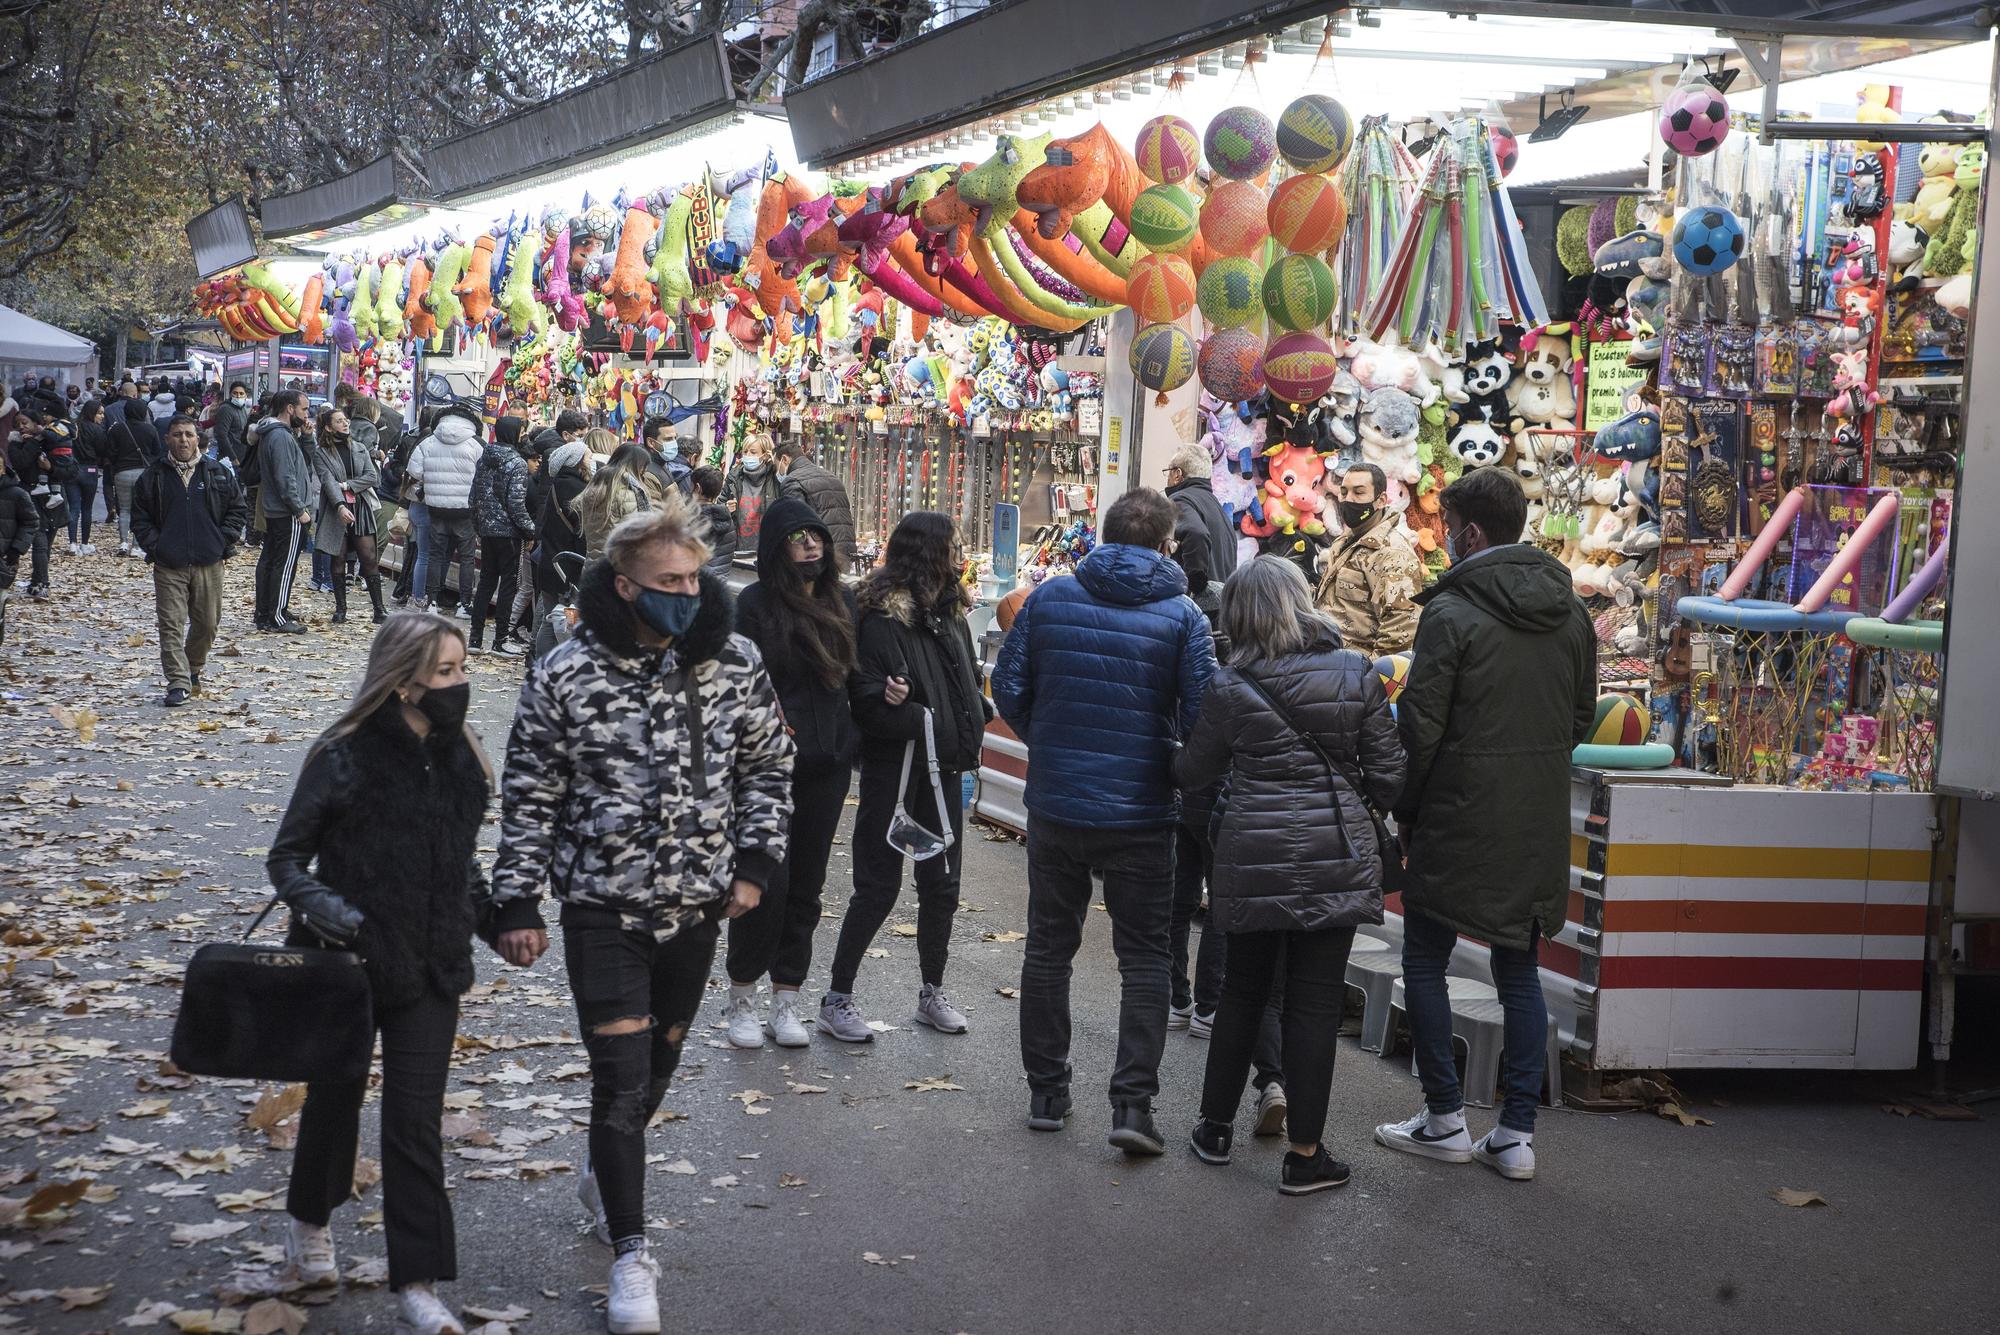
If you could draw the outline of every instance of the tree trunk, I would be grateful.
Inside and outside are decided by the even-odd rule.
[[[110,378],[114,385],[123,378],[126,365],[129,336],[129,322],[121,320],[115,344],[114,367]]]

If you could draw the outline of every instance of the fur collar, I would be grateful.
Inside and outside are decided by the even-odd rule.
[[[913,594],[907,586],[895,584],[877,573],[865,580],[858,591],[857,600],[861,612],[882,614],[907,627],[917,628],[921,616],[930,609],[919,609]],[[946,616],[962,616],[962,604],[952,599]]]
[[[646,663],[657,657],[654,651],[642,647],[636,639],[633,613],[616,591],[615,573],[609,562],[600,558],[587,567],[580,581],[577,603],[581,621],[591,638],[617,658],[635,663]],[[720,578],[705,569],[700,574],[700,605],[692,626],[676,647],[681,663],[686,666],[717,659],[727,643],[734,624],[734,598]]]

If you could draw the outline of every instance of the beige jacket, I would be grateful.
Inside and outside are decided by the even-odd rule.
[[[1345,647],[1375,657],[1408,651],[1415,640],[1419,609],[1412,599],[1423,586],[1423,571],[1411,543],[1395,528],[1393,517],[1384,515],[1358,534],[1347,534],[1336,539],[1325,560],[1316,601],[1339,625]]]

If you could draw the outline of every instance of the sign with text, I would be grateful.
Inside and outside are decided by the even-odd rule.
[[[1647,367],[1627,365],[1626,358],[1632,343],[1623,340],[1590,343],[1586,377],[1583,429],[1595,431],[1625,415],[1627,396],[1647,380],[1649,372]]]
[[[1011,584],[1017,577],[1017,572],[1021,527],[1020,506],[1009,503],[996,503],[993,508],[993,534],[992,561],[993,579],[998,582]]]

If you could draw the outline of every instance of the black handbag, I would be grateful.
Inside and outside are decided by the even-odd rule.
[[[1400,889],[1403,870],[1399,853],[1399,844],[1383,816],[1368,799],[1357,772],[1333,758],[1312,734],[1301,728],[1285,707],[1263,683],[1247,671],[1242,671],[1242,678],[1304,743],[1329,771],[1329,780],[1337,774],[1352,792],[1370,817],[1378,843],[1383,891],[1387,893]],[[1338,789],[1334,789],[1335,815],[1339,815]]]
[[[361,957],[353,951],[286,945],[254,945],[247,942],[277,902],[275,896],[238,943],[204,945],[196,951],[187,968],[170,1053],[174,1065],[188,1074],[288,1082],[357,1081],[368,1076],[374,1047],[371,990]]]

